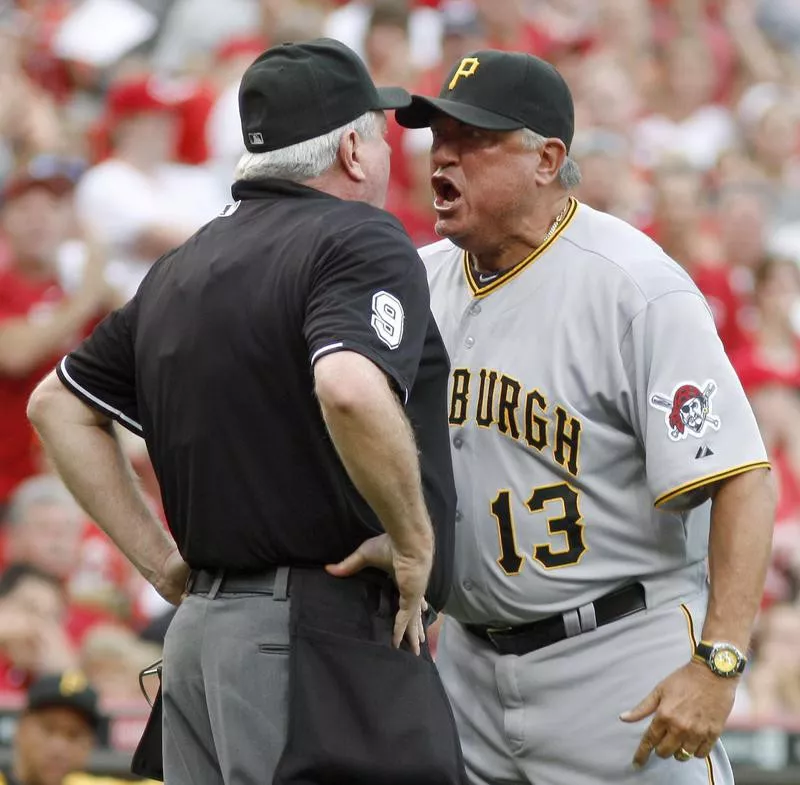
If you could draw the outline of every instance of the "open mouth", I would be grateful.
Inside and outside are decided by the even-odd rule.
[[[434,193],[434,207],[437,212],[446,212],[452,210],[461,199],[461,192],[449,179],[439,176],[432,177],[432,185]]]

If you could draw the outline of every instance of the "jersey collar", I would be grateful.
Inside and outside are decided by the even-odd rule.
[[[564,231],[574,217],[579,204],[574,197],[569,197],[570,203],[564,218],[548,240],[534,250],[526,257],[518,263],[504,272],[489,283],[482,284],[477,280],[467,252],[463,251],[463,270],[469,287],[474,297],[479,298],[483,297],[494,291],[516,276],[532,263],[550,247]]]
[[[313,188],[287,180],[274,178],[267,178],[257,181],[236,181],[231,188],[232,197],[236,200],[259,199],[271,199],[287,197],[315,199],[339,199],[334,196]]]

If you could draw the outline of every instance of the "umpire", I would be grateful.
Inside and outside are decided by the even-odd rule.
[[[425,270],[398,222],[382,210],[390,170],[384,110],[409,104],[405,90],[376,88],[358,57],[338,41],[278,45],[257,58],[243,77],[239,98],[245,153],[236,170],[232,204],[184,244],[155,263],[133,300],[110,316],[39,385],[28,412],[61,476],[88,512],[165,598],[181,604],[165,641],[163,693],[164,775],[169,785],[238,785],[312,783],[448,785],[464,778],[452,716],[427,648],[420,614],[426,603],[441,608],[451,577],[455,499],[446,418],[448,356],[431,315]],[[160,484],[171,538],[143,501],[113,434],[112,420],[144,437]],[[370,569],[353,578],[337,578],[324,569],[382,530],[379,543],[391,557],[395,581]]]

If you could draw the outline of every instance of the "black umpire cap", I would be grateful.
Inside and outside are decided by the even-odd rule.
[[[286,43],[272,47],[259,56],[249,67],[242,78],[239,91],[239,106],[244,145],[249,152],[264,152],[282,148],[323,135],[354,120],[370,110],[396,109],[410,104],[412,98],[404,89],[397,87],[376,88],[363,62],[353,50],[335,39],[320,38],[304,43]]]
[[[463,123],[484,129],[506,131],[527,128],[545,137],[561,139],[569,151],[574,131],[574,107],[571,93],[564,79],[552,65],[537,57],[524,53],[481,50],[468,55],[452,68],[445,80],[438,98],[414,95],[410,105],[397,111],[396,118],[400,125],[411,128],[427,127],[439,112]]]

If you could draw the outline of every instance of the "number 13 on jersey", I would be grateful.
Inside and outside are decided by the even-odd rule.
[[[535,544],[533,548],[533,558],[546,570],[576,565],[587,549],[583,537],[584,526],[579,509],[579,494],[568,482],[554,485],[535,488],[525,505],[530,514],[545,513],[549,535],[554,541],[556,537],[563,541],[561,548],[554,548],[552,543]],[[507,576],[520,574],[526,558],[519,551],[512,508],[511,491],[502,489],[490,505],[491,512],[496,521],[501,552],[496,562]],[[562,514],[551,517],[553,511]]]

